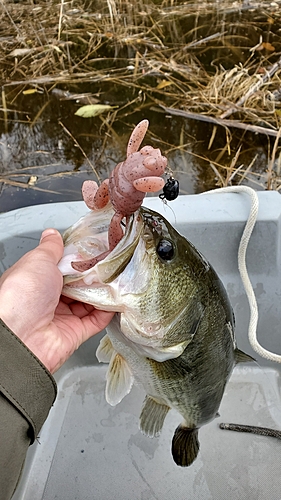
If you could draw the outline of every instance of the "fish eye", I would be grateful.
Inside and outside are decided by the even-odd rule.
[[[160,258],[165,261],[170,261],[173,259],[174,255],[174,246],[172,242],[168,240],[164,239],[162,239],[158,244],[156,250],[157,253]]]

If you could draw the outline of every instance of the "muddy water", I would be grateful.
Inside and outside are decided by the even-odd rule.
[[[216,158],[219,152],[225,147],[226,135],[223,128],[219,128],[211,150],[207,149],[213,130],[213,125],[175,117],[146,108],[115,120],[110,128],[107,123],[108,115],[87,119],[79,117],[74,114],[81,105],[75,101],[60,100],[45,88],[39,93],[25,95],[17,89],[18,96],[13,102],[14,111],[8,113],[8,122],[0,121],[0,177],[5,179],[0,188],[0,212],[34,204],[81,199],[81,184],[86,179],[104,179],[117,163],[125,159],[127,142],[134,125],[142,119],[149,118],[150,128],[144,142],[160,148],[168,157],[171,170],[180,183],[180,194],[192,194],[216,187],[218,183],[218,177],[209,163]],[[239,157],[239,164],[249,164],[256,154],[257,158],[252,173],[248,173],[246,182],[261,190],[265,184],[264,167],[267,162],[268,139],[247,133],[248,150]],[[108,99],[103,94],[103,102],[123,104],[121,96]],[[237,144],[241,136],[241,132],[233,132],[232,146],[237,133]],[[90,89],[82,87],[70,90],[77,92],[85,92]],[[228,164],[232,157],[226,153]],[[223,168],[220,175],[225,176]]]
[[[8,113],[2,113],[0,123],[0,212],[34,204],[81,199],[81,184],[86,179],[100,180],[105,178],[117,163],[125,159],[128,138],[136,123],[145,118],[149,119],[150,127],[144,143],[159,147],[168,158],[171,172],[180,181],[180,194],[198,193],[222,185],[226,178],[233,183],[243,182],[257,189],[264,189],[267,185],[267,167],[274,142],[274,138],[234,129],[228,132],[222,127],[218,127],[215,134],[213,124],[168,115],[155,108],[156,94],[152,96],[141,94],[137,85],[121,87],[108,82],[96,82],[76,85],[37,86],[38,92],[29,94],[23,93],[35,86],[23,86],[5,85]],[[250,55],[249,50],[262,39],[274,45],[276,55],[270,59],[270,65],[278,59],[281,48],[279,24],[272,20],[268,13],[248,10],[239,13],[233,10],[227,19],[228,36],[226,46],[217,40],[193,51],[206,70],[215,72],[215,68],[221,65],[227,70],[237,64],[244,64]],[[198,19],[188,16],[175,22],[169,20],[166,26],[163,19],[163,30],[166,44],[172,43],[175,29],[180,43],[186,44],[213,34],[218,30],[223,31],[221,21],[219,27],[213,23],[211,16]],[[87,119],[76,116],[75,111],[83,104],[75,99],[66,101],[61,94],[65,91],[76,94],[90,93],[102,103],[117,106],[121,109],[114,120],[108,115]],[[242,145],[240,156],[235,163],[235,168],[241,167],[234,177],[229,169],[240,145]],[[162,92],[160,101],[167,106],[174,104],[169,98],[165,99]],[[150,83],[155,89],[158,82],[156,77]],[[124,54],[118,53],[119,57],[130,56],[127,48]],[[261,62],[265,54],[257,52]],[[192,29],[196,20],[196,34]]]

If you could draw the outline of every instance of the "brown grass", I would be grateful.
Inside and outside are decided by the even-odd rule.
[[[278,139],[271,154],[271,181],[274,169],[272,157],[278,157],[281,113],[281,0],[273,2],[265,0],[244,2],[240,0],[201,1],[197,3],[193,1],[151,0],[130,2],[126,0],[68,1],[41,0],[35,3],[31,0],[22,1],[17,3],[1,0],[2,8],[0,16],[0,62],[2,86],[2,109],[5,117],[8,106],[6,96],[16,85],[24,85],[28,88],[42,86],[50,88],[87,82],[110,82],[122,88],[133,89],[135,95],[139,92],[139,107],[145,104],[147,97],[156,110],[160,106],[196,113],[206,117],[234,119],[240,123],[260,127],[259,133],[270,128]],[[118,109],[113,116],[118,116]]]

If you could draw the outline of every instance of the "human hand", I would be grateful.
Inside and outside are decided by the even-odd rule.
[[[53,229],[48,229],[43,232],[38,247],[26,254],[0,277],[0,317],[6,324],[52,373],[59,369],[62,365],[81,344],[107,326],[115,313],[98,310],[92,306],[61,296],[63,279],[57,265],[63,254],[63,242],[60,233]]]

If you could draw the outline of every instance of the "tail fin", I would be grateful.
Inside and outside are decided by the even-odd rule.
[[[192,429],[179,425],[175,431],[172,442],[172,455],[174,460],[177,465],[184,467],[190,466],[196,458],[198,454],[199,450],[198,429],[194,428]]]

